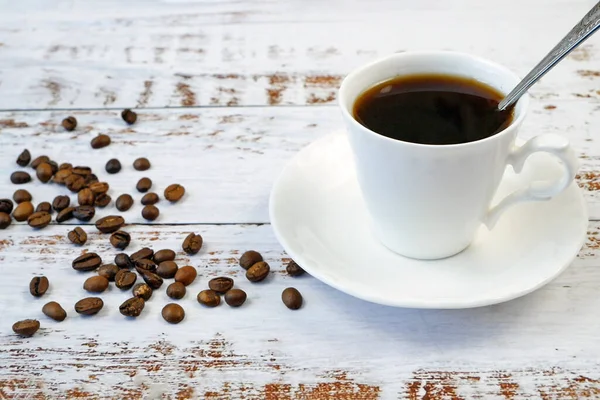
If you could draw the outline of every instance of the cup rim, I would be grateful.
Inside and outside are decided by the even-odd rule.
[[[456,56],[470,58],[471,60],[481,64],[486,64],[491,68],[495,69],[512,76],[518,82],[522,79],[511,70],[502,65],[484,58],[467,53],[454,51],[441,50],[439,51],[410,51],[392,54],[381,57],[359,67],[350,72],[343,80],[338,91],[338,104],[342,111],[343,115],[362,131],[372,136],[390,143],[398,143],[416,148],[431,149],[444,148],[442,149],[457,148],[461,148],[478,145],[490,141],[495,140],[513,130],[522,123],[528,110],[529,102],[529,93],[524,93],[514,106],[520,105],[521,110],[507,127],[500,131],[490,136],[474,141],[464,143],[435,145],[411,142],[390,138],[378,133],[359,123],[354,117],[346,105],[346,93],[348,81],[372,67],[388,60],[410,56]],[[353,106],[357,98],[353,98],[351,104]],[[363,89],[359,94],[367,90],[370,86]]]

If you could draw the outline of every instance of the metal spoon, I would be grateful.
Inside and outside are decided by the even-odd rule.
[[[502,111],[514,104],[527,90],[575,48],[593,34],[600,26],[600,3],[599,1],[583,18],[528,74],[498,105],[498,109]]]

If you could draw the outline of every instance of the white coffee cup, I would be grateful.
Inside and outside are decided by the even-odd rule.
[[[567,139],[556,135],[546,134],[535,137],[518,148],[514,143],[528,107],[528,99],[525,95],[516,104],[513,121],[506,129],[492,136],[473,142],[451,145],[427,145],[401,141],[377,134],[359,123],[353,116],[353,105],[360,94],[378,83],[399,76],[419,74],[444,74],[472,78],[506,94],[519,82],[519,78],[506,68],[492,62],[470,55],[452,52],[436,51],[396,53],[354,70],[343,80],[339,93],[339,101],[353,152],[359,184],[373,224],[375,234],[384,245],[395,252],[408,257],[422,259],[435,259],[448,257],[463,251],[472,241],[478,228],[484,223],[491,230],[502,213],[514,204],[526,201],[546,201],[565,190],[575,177],[579,163]],[[491,203],[507,166],[511,164],[516,173],[520,172],[527,158],[534,152],[548,152],[562,161],[563,171],[561,178],[556,182],[536,181],[506,197],[491,209]]]

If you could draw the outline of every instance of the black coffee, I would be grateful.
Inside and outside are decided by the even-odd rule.
[[[353,116],[359,123],[377,133],[390,138],[408,142],[435,145],[445,145],[465,143],[479,140],[494,135],[511,124],[513,116],[512,109],[505,111],[497,111],[497,105],[504,96],[501,92],[487,85],[469,78],[447,75],[426,74],[397,77],[380,83],[368,89],[359,96],[353,107]]]

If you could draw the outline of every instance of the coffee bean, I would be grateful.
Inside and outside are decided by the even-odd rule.
[[[223,294],[233,288],[234,282],[232,278],[226,277],[217,277],[210,280],[208,284],[209,288],[215,292],[219,294]]]
[[[59,169],[59,168],[58,164],[54,161],[51,160],[47,162],[49,164],[51,168],[52,174],[53,176]]]
[[[149,169],[151,165],[148,159],[146,158],[139,158],[134,161],[133,165],[134,169],[138,170],[139,171],[144,171]]]
[[[38,204],[35,210],[35,212],[44,212],[51,213],[52,211],[52,207],[50,203],[48,202],[42,202]]]
[[[59,171],[62,170],[69,170],[73,169],[73,165],[70,163],[61,163],[59,166]]]
[[[110,204],[111,200],[111,196],[108,195],[104,193],[96,196],[96,198],[94,204],[97,207],[103,208]]]
[[[211,290],[202,290],[197,296],[197,300],[199,303],[204,305],[208,307],[215,307],[219,305],[221,300],[220,297],[215,291]]]
[[[84,178],[92,174],[92,170],[90,167],[86,166],[76,166],[71,169],[73,174],[78,175]]]
[[[129,246],[131,238],[129,234],[129,233],[120,230],[111,234],[110,239],[109,239],[111,244],[116,248],[123,250]]]
[[[32,200],[32,196],[27,190],[23,189],[17,189],[13,194],[13,199],[18,205],[18,203],[27,202],[31,202]]]
[[[161,276],[161,277],[166,279],[170,279],[174,277],[178,269],[178,265],[173,261],[172,261],[166,260],[168,261],[164,261],[159,264],[156,270],[157,275]]]
[[[122,289],[129,289],[133,286],[137,279],[137,275],[135,273],[131,272],[126,269],[120,269],[118,273],[115,276],[115,284],[117,288]]]
[[[76,258],[72,263],[72,268],[78,271],[92,271],[98,268],[102,264],[102,260],[100,256],[96,253],[90,252],[91,253],[86,253]]]
[[[281,297],[283,302],[289,309],[293,310],[297,310],[302,306],[303,300],[302,296],[298,290],[292,287],[290,287],[285,289],[282,293]]]
[[[41,163],[45,162],[49,162],[50,160],[48,156],[43,155],[36,158],[31,162],[30,167],[34,169],[36,169]]]
[[[184,239],[183,243],[182,248],[187,254],[194,255],[198,253],[202,247],[203,243],[203,239],[201,235],[193,233],[191,233]]]
[[[26,149],[21,152],[16,161],[16,163],[20,166],[24,167],[28,165],[31,160],[31,156],[30,152]]]
[[[62,124],[63,128],[68,131],[73,131],[77,126],[77,121],[75,117],[71,116],[67,117],[68,118],[63,119]]]
[[[98,275],[105,277],[108,281],[113,282],[115,279],[116,274],[118,273],[119,269],[115,264],[105,264],[101,266],[100,266],[97,271]]]
[[[138,317],[141,313],[145,305],[145,301],[139,297],[132,297],[124,302],[119,306],[119,310],[122,315],[129,317]]]
[[[130,257],[133,262],[136,262],[137,260],[144,259],[153,260],[154,252],[152,249],[148,248],[143,248],[138,251],[132,254],[131,255]]]
[[[239,289],[232,289],[225,293],[224,297],[225,301],[229,306],[234,307],[238,307],[242,305],[246,300],[247,296],[246,294],[243,290]]]
[[[121,169],[122,168],[121,164],[119,160],[114,158],[109,160],[106,164],[105,168],[106,172],[110,174],[114,174],[118,173]]]
[[[173,299],[180,299],[184,297],[186,293],[186,288],[184,284],[180,282],[175,282],[170,284],[167,288],[166,292],[169,297]]]
[[[101,298],[95,297],[89,297],[81,300],[76,303],[74,308],[77,313],[84,315],[94,315],[98,313],[102,309],[104,304]]]
[[[133,296],[138,297],[144,300],[144,301],[148,301],[151,298],[153,291],[148,284],[144,283],[138,283],[133,287],[132,292]]]
[[[64,222],[73,218],[73,214],[75,210],[75,207],[66,207],[59,212],[56,217],[56,222],[60,223]]]
[[[84,187],[86,187],[90,188],[91,186],[92,185],[98,183],[99,181],[98,177],[94,174],[92,173],[84,178]]]
[[[84,290],[95,293],[99,293],[103,292],[108,288],[109,282],[107,278],[101,275],[97,275],[89,278],[84,282],[83,286]]]
[[[9,214],[12,212],[14,206],[12,200],[8,199],[0,199],[0,212],[1,212]]]
[[[116,203],[116,207],[119,211],[124,212],[130,209],[133,204],[133,198],[128,194],[122,194],[117,198]]]
[[[109,187],[108,183],[104,182],[96,182],[91,184],[90,183],[89,187],[95,195],[106,193],[109,189]]]
[[[126,269],[130,269],[135,267],[134,263],[127,254],[123,253],[120,253],[116,255],[114,260],[116,265],[120,268]]]
[[[146,259],[139,259],[135,261],[136,270],[143,270],[147,271],[154,272],[156,271],[157,267],[156,263],[152,260]]]
[[[246,271],[246,277],[249,281],[254,282],[259,282],[265,279],[268,275],[270,271],[270,267],[268,263],[262,261],[255,264]]]
[[[36,320],[28,319],[26,320],[19,321],[13,324],[12,329],[15,333],[23,337],[30,337],[34,335],[40,327],[40,323]]]
[[[70,174],[64,181],[66,186],[71,192],[76,193],[80,191],[85,185],[85,180],[82,176],[74,174]]]
[[[183,320],[185,316],[185,311],[179,304],[171,303],[164,306],[161,313],[164,320],[170,323],[174,324],[178,324]]]
[[[136,188],[139,192],[144,193],[148,191],[152,186],[152,182],[149,178],[145,177],[144,177],[140,179],[136,185]]]
[[[152,205],[146,205],[142,210],[142,215],[144,219],[151,221],[153,221],[157,219],[160,213],[159,209],[156,206]]]
[[[158,289],[163,284],[163,280],[161,277],[154,273],[150,271],[144,270],[140,268],[136,268],[136,269],[141,275],[144,281],[153,289]]]
[[[172,261],[176,258],[176,254],[173,250],[167,249],[163,249],[158,251],[154,254],[153,260],[158,264],[162,263],[164,261]]]
[[[246,251],[241,257],[239,261],[239,265],[246,270],[258,262],[263,261],[263,258],[261,254],[256,251],[252,250],[248,251]]]
[[[110,136],[103,134],[99,134],[98,136],[92,139],[90,144],[93,149],[98,149],[103,148],[111,144],[111,140]]]
[[[31,295],[35,297],[40,297],[45,294],[49,287],[49,283],[48,279],[44,276],[38,276],[31,279],[29,287]]]
[[[93,206],[95,201],[95,195],[90,188],[84,188],[79,191],[77,196],[79,205],[84,206]]]
[[[52,172],[52,168],[50,164],[46,162],[44,162],[39,165],[36,169],[36,175],[37,177],[41,182],[46,183],[49,181],[53,174]]]
[[[0,229],[6,229],[12,223],[12,219],[9,213],[0,212]]]
[[[131,110],[129,109],[124,109],[121,114],[122,119],[128,124],[131,125],[135,123],[137,119],[137,114]]]
[[[185,266],[178,269],[176,273],[174,278],[176,282],[180,282],[186,286],[190,285],[195,279],[197,275],[196,269],[192,266]]]
[[[27,222],[30,227],[37,229],[41,229],[49,225],[52,219],[50,214],[46,212],[35,212],[28,217]]]
[[[77,206],[79,207],[75,207],[75,209],[73,212],[73,216],[77,219],[81,221],[89,221],[94,217],[95,213],[95,208],[92,206]]]
[[[294,277],[303,275],[305,272],[294,260],[290,260],[287,266],[286,265],[286,270],[289,275]]]
[[[42,311],[45,315],[54,320],[60,322],[65,320],[67,315],[66,312],[59,303],[52,301],[47,303],[43,306]]]
[[[151,192],[144,195],[141,200],[141,204],[144,205],[153,205],[159,202],[159,198],[157,194],[153,192]]]
[[[80,246],[86,243],[87,239],[87,235],[85,231],[81,228],[77,226],[74,230],[70,231],[69,231],[67,236],[68,238],[73,244],[80,245]]]
[[[10,179],[13,184],[22,184],[27,183],[31,181],[31,177],[29,173],[22,171],[16,171],[11,174]]]
[[[98,219],[95,225],[98,230],[103,233],[111,233],[116,231],[120,229],[125,223],[124,218],[120,216],[111,215]]]
[[[33,204],[29,201],[25,201],[17,205],[17,206],[13,212],[13,218],[17,221],[21,222],[27,220],[27,218],[33,214],[34,210]]]
[[[65,185],[66,184],[66,180],[69,176],[73,175],[72,174],[71,170],[67,169],[60,169],[53,177],[53,182],[54,182],[61,185]]]
[[[178,184],[171,184],[166,188],[164,192],[164,196],[168,201],[172,202],[176,202],[180,200],[183,196],[185,193],[185,188],[182,186]]]

